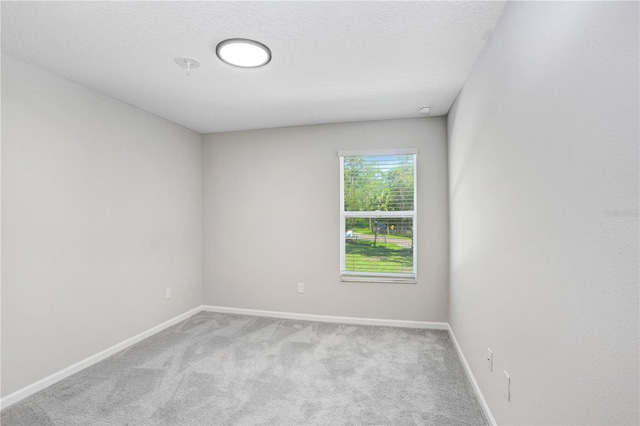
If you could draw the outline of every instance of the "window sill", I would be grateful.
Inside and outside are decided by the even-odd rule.
[[[406,284],[417,284],[416,277],[381,276],[359,275],[350,275],[344,274],[340,276],[340,282],[353,282],[376,283]]]

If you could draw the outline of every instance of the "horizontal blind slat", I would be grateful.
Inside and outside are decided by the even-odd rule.
[[[414,155],[395,155],[393,156],[354,156],[344,157],[344,211],[399,210],[414,210]]]

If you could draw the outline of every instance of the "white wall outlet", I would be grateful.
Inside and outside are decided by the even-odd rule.
[[[487,366],[489,371],[492,372],[493,368],[493,353],[491,349],[489,348],[487,348]]]
[[[300,281],[297,285],[297,293],[301,294],[304,293],[304,283],[300,283]]]
[[[165,291],[165,298],[167,299],[171,298],[171,288],[169,287],[167,287]]]
[[[508,402],[509,400],[510,402],[510,377],[506,371],[504,371],[504,379],[503,392]]]

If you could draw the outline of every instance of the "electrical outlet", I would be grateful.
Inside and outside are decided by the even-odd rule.
[[[300,281],[297,285],[297,293],[301,294],[304,293],[304,283],[300,283]]]
[[[171,297],[171,288],[169,287],[167,287],[165,293],[165,297],[166,299],[170,299]]]
[[[492,372],[493,366],[493,353],[491,349],[489,348],[487,348],[487,366],[489,371]]]
[[[509,400],[510,402],[510,377],[506,371],[504,371],[504,379],[503,392],[508,402]]]

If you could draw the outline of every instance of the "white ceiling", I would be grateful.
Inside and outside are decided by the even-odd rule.
[[[2,1],[2,52],[201,133],[324,123],[417,117],[420,105],[432,105],[432,115],[446,115],[504,7],[504,2],[230,2],[13,2]],[[237,69],[223,63],[214,54],[215,44],[232,37],[255,39],[269,46],[274,57],[266,67],[258,69]],[[188,76],[173,60],[182,56],[194,57],[203,64]]]

